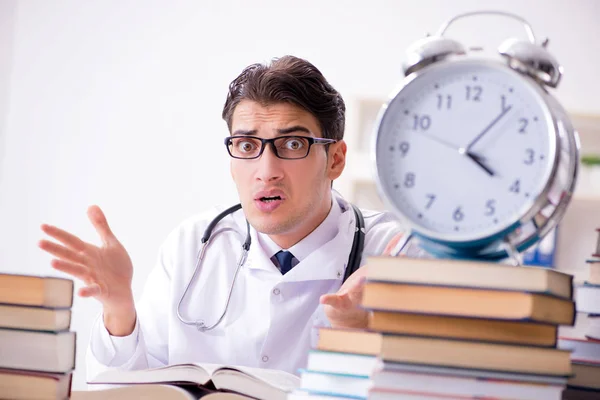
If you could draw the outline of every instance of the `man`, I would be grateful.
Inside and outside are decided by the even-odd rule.
[[[87,357],[88,379],[107,368],[135,369],[188,362],[207,362],[279,369],[294,373],[305,366],[308,350],[317,343],[318,327],[365,328],[368,314],[359,307],[364,273],[363,267],[342,284],[356,224],[352,206],[331,189],[333,181],[340,176],[345,166],[346,146],[344,140],[345,105],[340,95],[313,65],[302,59],[286,56],[266,65],[255,64],[248,67],[231,83],[223,114],[231,135],[224,141],[231,159],[231,175],[237,187],[242,209],[224,217],[216,226],[201,263],[198,259],[203,232],[221,209],[190,218],[173,231],[161,248],[157,264],[148,279],[142,298],[135,305],[131,288],[133,266],[128,254],[111,231],[101,210],[94,205],[87,213],[104,244],[98,248],[56,227],[43,225],[44,232],[63,244],[42,240],[39,246],[56,257],[50,265],[87,283],[79,292],[81,297],[94,297],[102,303],[103,313],[94,326]],[[398,236],[400,226],[389,214],[363,211],[366,233],[362,263],[368,255],[380,255]],[[251,241],[248,256],[238,268],[242,245],[249,231]],[[198,330],[195,322],[212,329]]]

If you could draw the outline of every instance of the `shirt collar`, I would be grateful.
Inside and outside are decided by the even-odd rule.
[[[324,221],[308,235],[299,242],[288,249],[281,249],[268,235],[258,232],[257,235],[259,244],[264,251],[268,258],[272,258],[275,254],[281,250],[289,250],[299,262],[303,261],[306,257],[324,244],[332,240],[338,234],[338,224],[339,218],[342,212],[338,203],[335,199],[332,199],[332,205],[328,214]]]

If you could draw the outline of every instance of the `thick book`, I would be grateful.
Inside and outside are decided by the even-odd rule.
[[[363,355],[372,355],[376,356],[380,354],[382,343],[382,333],[356,329],[346,329],[320,328],[316,350],[334,352],[360,354]]]
[[[595,260],[588,260],[589,266],[589,274],[587,282],[590,284],[596,285],[600,285],[600,258],[599,258]]]
[[[585,283],[587,284],[581,285],[576,286],[576,301],[577,311],[579,312],[591,314],[600,314],[600,285]]]
[[[472,378],[484,380],[492,380],[509,381],[531,383],[536,383],[544,385],[554,385],[565,386],[570,376],[553,376],[534,374],[528,374],[512,372],[489,371],[476,369],[459,368],[411,364],[399,363],[388,361],[383,361],[381,367],[382,371],[401,373],[416,373],[430,375],[434,375],[451,376],[465,378]]]
[[[573,361],[582,362],[600,363],[600,340],[587,339],[574,337],[559,337],[558,342],[558,346],[559,348],[571,351],[571,357]]]
[[[81,391],[73,391],[70,400],[131,400],[135,399],[152,400],[196,400],[201,398],[203,400],[252,400],[251,397],[233,393],[212,391],[199,391],[186,385],[179,386],[175,385],[155,384],[138,384],[97,390]]]
[[[575,387],[568,386],[563,392],[562,400],[600,400],[600,391],[598,390]]]
[[[301,389],[289,394],[287,400],[362,400],[363,398],[356,396],[338,396],[340,395],[333,396],[329,396],[325,394],[320,394],[310,393],[304,390]]]
[[[394,390],[382,389],[375,387],[369,392],[368,400],[439,400],[501,400],[512,399],[543,400],[557,400],[557,397],[537,397],[533,398],[521,397],[499,398],[495,397],[474,395],[470,396],[461,396],[445,394],[438,394],[429,392],[427,388],[417,391]]]
[[[480,376],[473,376],[469,377],[444,374],[423,373],[414,371],[403,371],[382,369],[373,373],[371,377],[374,387],[392,391],[401,391],[416,392],[425,390],[430,393],[438,395],[445,395],[500,399],[530,399],[561,400],[561,396],[565,383],[545,383],[503,379],[495,377],[491,378],[484,378]]]
[[[371,380],[369,375],[361,375],[343,374],[310,370],[301,370],[302,385],[301,390],[305,391],[309,394],[323,395],[327,395],[333,398],[340,396],[355,396],[359,398],[367,398],[372,384]]]
[[[73,280],[64,278],[9,274],[0,273],[0,303],[53,308],[67,308],[72,307],[74,286]]]
[[[564,377],[570,375],[571,371],[570,351],[551,348],[478,342],[463,340],[383,334],[376,332],[324,328],[319,331],[317,350],[348,353],[376,355],[385,361],[397,363],[466,369]]]
[[[60,374],[54,374],[31,371],[0,369],[0,397],[3,398],[24,400],[27,399],[48,400],[65,399],[69,397],[71,391],[72,373]]]
[[[567,376],[571,374],[570,351],[548,348],[514,345],[497,344],[456,340],[394,335],[383,335],[382,340],[381,359],[403,363],[496,371],[558,376]]]
[[[600,363],[588,363],[572,361],[573,376],[568,379],[568,386],[592,389],[600,391]]]
[[[367,262],[367,280],[404,283],[495,289],[541,293],[548,294],[566,299],[572,299],[573,293],[573,276],[547,268],[535,267],[512,266],[489,262],[459,260],[419,259],[404,257],[370,257]]]
[[[588,325],[586,330],[585,331],[585,335],[588,339],[599,340],[600,340],[600,316],[588,316]]]
[[[237,366],[228,366],[212,364],[195,364],[181,364],[142,370],[123,371],[119,370],[108,370],[97,375],[89,384],[139,384],[158,383],[162,384],[177,383],[183,383],[194,384],[198,386],[213,386],[217,389],[234,392],[263,400],[279,399],[285,400],[288,393],[301,386],[299,377],[284,371],[256,368]]]
[[[365,308],[372,310],[394,311],[438,315],[471,317],[508,320],[526,320],[558,325],[573,325],[575,316],[575,305],[572,301],[542,294],[515,291],[479,289],[392,283],[387,283],[367,281],[365,285],[361,304]]]
[[[70,329],[71,317],[71,309],[55,309],[14,305],[4,305],[0,304],[0,328],[7,328],[28,330],[51,331],[61,331]]]
[[[67,331],[59,332],[45,332],[4,329],[0,329],[0,368],[18,369],[57,373],[65,373],[74,369],[75,365],[76,341],[76,333]]]
[[[375,311],[369,315],[368,329],[375,331],[420,336],[455,338],[483,341],[552,347],[556,347],[558,327],[553,325],[519,321],[509,321],[475,318],[453,317],[407,313]]]
[[[309,351],[308,360],[306,366],[306,370],[336,373],[354,375],[364,375],[369,376],[373,371],[381,362],[376,356],[370,355],[324,351],[313,349]]]

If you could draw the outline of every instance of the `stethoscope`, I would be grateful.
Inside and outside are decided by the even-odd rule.
[[[242,245],[242,253],[238,261],[237,265],[223,310],[220,316],[215,323],[209,326],[202,320],[193,321],[185,319],[182,315],[180,309],[185,297],[193,282],[195,282],[206,251],[210,243],[218,234],[229,230],[234,231],[234,228],[225,228],[218,231],[213,236],[213,231],[219,222],[225,217],[241,209],[240,203],[225,210],[216,216],[208,225],[201,239],[201,247],[193,274],[184,291],[177,306],[177,318],[184,324],[190,326],[194,326],[200,331],[205,332],[213,329],[221,323],[228,309],[237,276],[241,267],[245,262],[250,248],[251,242],[250,226],[247,220],[247,232],[246,237]],[[357,270],[360,266],[364,246],[365,232],[365,226],[363,216],[359,208],[352,204],[356,220],[356,224],[354,236],[350,253],[343,280],[344,283],[351,274]]]

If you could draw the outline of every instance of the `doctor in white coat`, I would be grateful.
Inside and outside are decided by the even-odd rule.
[[[42,225],[42,230],[55,241],[43,239],[38,246],[55,256],[51,266],[86,282],[78,294],[83,297],[94,297],[103,304],[103,312],[95,322],[87,355],[88,380],[107,368],[139,369],[177,363],[204,362],[277,369],[295,373],[305,365],[309,349],[316,344],[319,327],[366,328],[368,313],[359,307],[365,268],[361,268],[343,283],[356,224],[351,205],[331,189],[333,180],[339,177],[345,166],[346,145],[343,140],[345,108],[342,98],[313,65],[302,59],[286,56],[267,65],[255,64],[248,67],[231,83],[223,113],[230,132],[223,153],[231,157],[231,175],[237,187],[242,208],[224,218],[215,227],[211,241],[195,276],[202,235],[210,222],[224,207],[215,209],[187,219],[171,233],[161,247],[157,263],[150,275],[141,298],[135,303],[131,288],[133,267],[128,254],[112,232],[100,208],[92,205],[87,214],[103,241],[102,247],[94,246],[55,226]],[[362,264],[368,256],[383,254],[401,235],[401,227],[391,214],[363,211],[366,233]],[[238,264],[249,226],[251,242],[248,255],[238,272]],[[218,322],[228,302],[227,310],[215,328],[203,332],[187,322],[203,320],[208,327]]]

